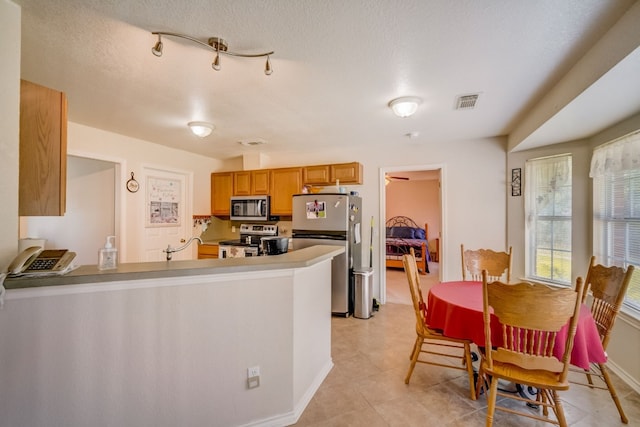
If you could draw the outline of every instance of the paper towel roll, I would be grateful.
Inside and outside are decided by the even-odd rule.
[[[18,249],[19,253],[32,246],[38,246],[43,248],[45,247],[46,239],[26,238],[19,240],[19,244]]]

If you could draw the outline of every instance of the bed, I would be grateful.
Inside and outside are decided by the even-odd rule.
[[[419,227],[413,220],[405,216],[396,216],[386,220],[386,268],[403,268],[402,255],[409,253],[412,247],[415,252],[416,261],[420,274],[425,274],[429,273],[429,269],[428,262],[430,259],[428,248],[428,226],[426,223],[423,228]]]

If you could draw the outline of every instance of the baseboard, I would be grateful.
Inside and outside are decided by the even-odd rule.
[[[608,360],[606,364],[607,368],[617,375],[623,381],[633,389],[634,389],[636,393],[640,394],[640,383],[634,378],[628,374],[611,360]]]

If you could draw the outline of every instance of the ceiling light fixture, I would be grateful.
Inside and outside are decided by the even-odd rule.
[[[158,40],[151,50],[154,55],[159,57],[162,56],[163,45],[161,39],[162,36],[170,36],[185,39],[193,42],[212,51],[216,54],[211,67],[218,72],[221,68],[220,54],[228,55],[238,57],[256,58],[257,57],[266,57],[265,69],[264,70],[265,75],[271,75],[273,71],[270,61],[270,55],[274,54],[274,51],[254,54],[249,54],[237,53],[228,51],[228,44],[224,39],[217,37],[210,37],[205,44],[205,42],[189,36],[177,33],[167,32],[153,32],[151,33],[158,36]]]
[[[401,97],[393,100],[389,102],[389,106],[397,116],[404,118],[408,117],[414,114],[419,106],[422,102],[422,99],[417,97]]]
[[[201,121],[193,121],[188,123],[188,125],[193,133],[197,136],[201,138],[207,137],[211,134],[214,129],[214,125],[210,123]]]

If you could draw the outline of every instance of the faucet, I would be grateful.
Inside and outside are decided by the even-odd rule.
[[[166,249],[162,251],[166,253],[166,260],[169,261],[172,259],[172,254],[176,252],[178,252],[184,249],[190,245],[194,240],[196,240],[201,244],[203,244],[202,238],[198,237],[191,237],[183,246],[176,248],[172,248],[170,244],[168,245]]]

